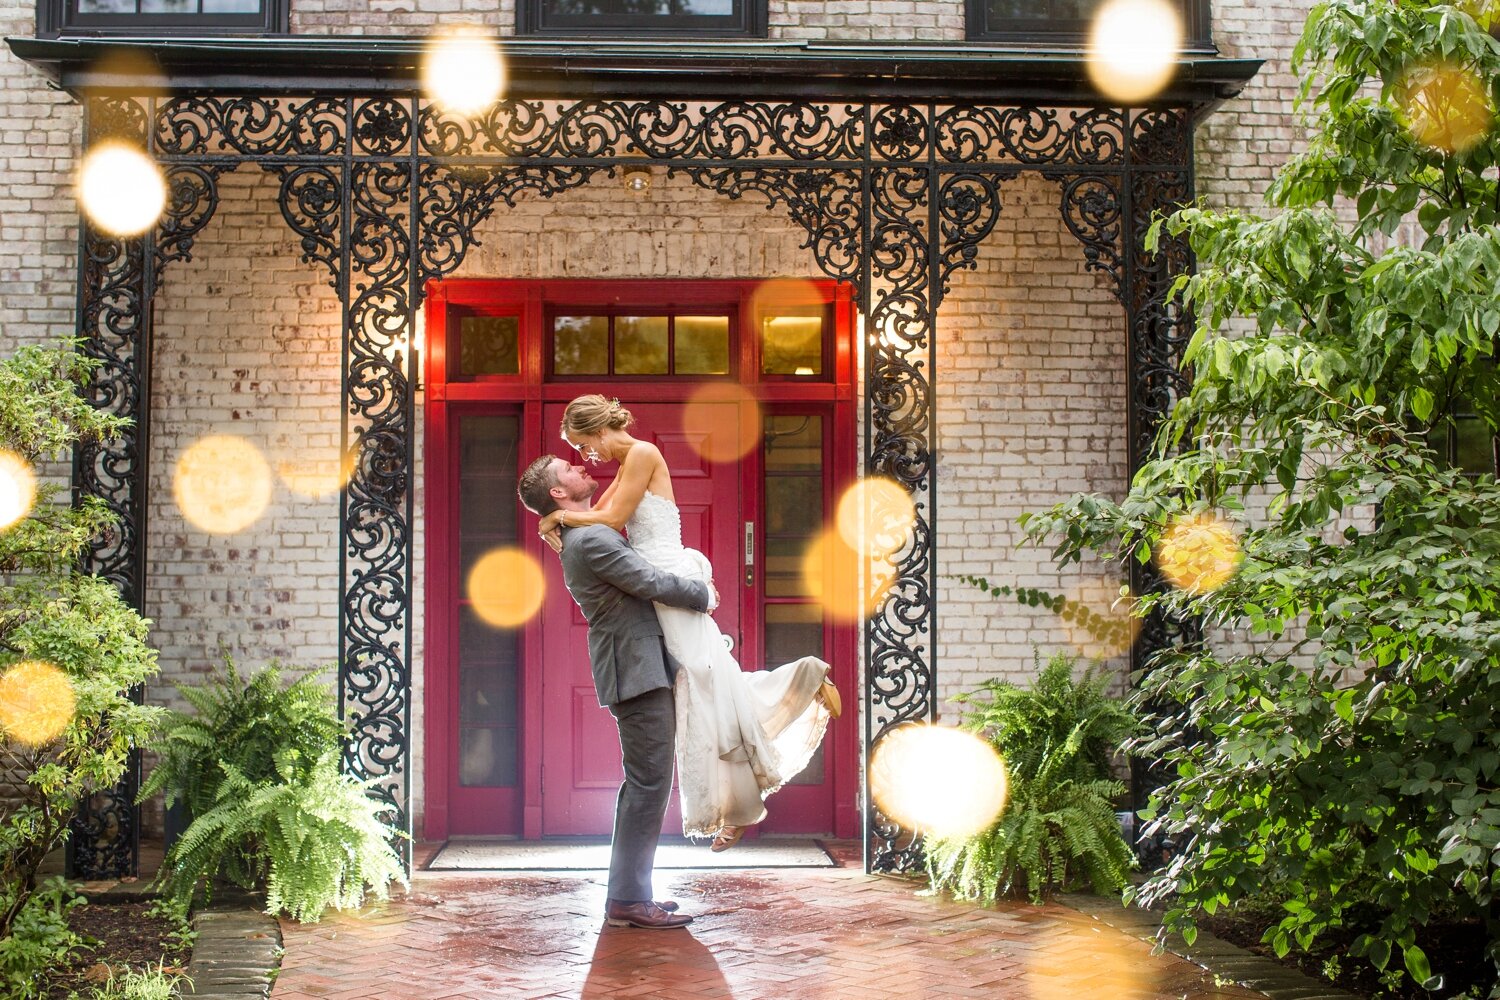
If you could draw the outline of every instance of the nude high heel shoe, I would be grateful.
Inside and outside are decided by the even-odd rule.
[[[830,719],[838,719],[842,713],[841,697],[836,687],[829,680],[825,679],[819,689],[816,696],[828,712]]]

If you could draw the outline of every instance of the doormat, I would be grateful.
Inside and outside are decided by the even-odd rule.
[[[573,841],[449,840],[427,867],[431,870],[546,871],[601,871],[609,868],[610,848],[608,840]],[[742,842],[725,852],[713,853],[706,840],[697,844],[667,841],[660,844],[655,855],[655,869],[746,869],[811,867],[835,867],[835,862],[814,839],[768,839]]]

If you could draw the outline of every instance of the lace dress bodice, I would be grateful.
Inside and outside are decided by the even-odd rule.
[[[682,524],[680,512],[676,504],[647,490],[625,526],[631,546],[648,561],[659,568],[670,568],[682,564],[685,550],[682,539]]]

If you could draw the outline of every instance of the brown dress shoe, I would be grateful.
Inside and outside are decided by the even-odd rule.
[[[669,912],[651,901],[625,902],[612,900],[607,903],[606,916],[606,924],[615,927],[628,926],[647,929],[672,929],[685,927],[693,921],[693,917]]]
[[[664,901],[656,901],[655,905],[661,909],[669,913],[674,913],[678,911],[680,905],[675,901],[669,899]]]

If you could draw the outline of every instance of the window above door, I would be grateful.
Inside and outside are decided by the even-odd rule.
[[[767,33],[767,0],[517,0],[517,30],[520,35],[657,36],[670,37],[737,37],[764,38]]]
[[[286,33],[289,29],[289,0],[37,0],[37,37],[127,35],[135,37],[177,35],[209,36],[226,34],[259,35]]]

